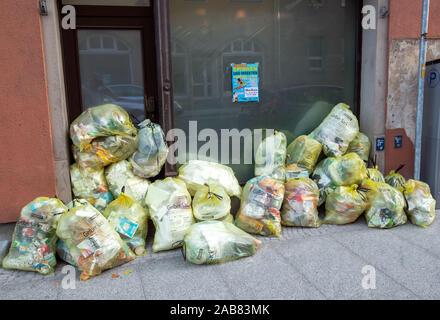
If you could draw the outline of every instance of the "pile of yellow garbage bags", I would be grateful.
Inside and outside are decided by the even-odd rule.
[[[154,227],[153,253],[180,248],[186,261],[196,264],[222,263],[254,255],[262,242],[261,237],[282,237],[284,228],[319,228],[324,224],[341,225],[353,223],[363,215],[368,227],[385,229],[404,225],[409,219],[413,224],[426,228],[435,220],[435,201],[427,184],[419,181],[405,179],[397,169],[385,177],[374,163],[369,167],[371,144],[369,138],[359,131],[359,121],[346,104],[337,104],[318,127],[308,135],[302,135],[290,142],[280,130],[266,137],[255,150],[255,176],[242,187],[230,167],[214,162],[192,160],[181,166],[177,177],[164,178],[160,174],[169,153],[165,135],[160,126],[147,120],[140,124],[139,130],[133,126],[126,111],[115,105],[105,105],[88,109],[71,124],[70,134],[75,162],[70,168],[70,173],[74,200],[66,205],[56,198],[37,198],[23,208],[15,228],[9,253],[2,262],[4,268],[39,272],[43,274],[53,274],[57,256],[80,269],[82,281],[150,253],[146,242],[150,218]],[[231,198],[240,200],[238,211],[234,213]]]

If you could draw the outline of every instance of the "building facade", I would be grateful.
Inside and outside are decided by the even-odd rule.
[[[336,103],[346,102],[360,118],[361,130],[369,136],[373,145],[372,155],[385,173],[405,163],[403,173],[408,179],[413,174],[418,63],[422,0],[149,0],[46,0],[42,9],[39,0],[5,0],[0,15],[0,33],[1,45],[0,78],[1,136],[3,155],[0,159],[0,222],[14,222],[24,205],[38,196],[56,196],[67,203],[72,198],[69,169],[72,159],[70,154],[69,125],[85,108],[105,103],[119,104],[127,110],[136,124],[147,118],[161,124],[166,131],[176,128],[189,133],[189,122],[197,122],[197,132],[207,129],[220,133],[223,129],[270,128],[284,131],[290,143],[297,135],[308,133],[318,125]],[[231,64],[259,63],[259,103],[237,103],[232,100]],[[431,0],[428,49],[428,60],[440,59],[440,0]],[[375,7],[375,26],[371,29],[362,29],[362,8],[368,5]],[[242,183],[252,176],[252,165],[230,164]],[[75,29],[63,28],[70,11],[71,5],[75,10]],[[176,175],[176,167],[166,164],[164,175]],[[375,144],[385,138],[385,150],[376,150]],[[395,138],[402,136],[402,146],[396,149]]]

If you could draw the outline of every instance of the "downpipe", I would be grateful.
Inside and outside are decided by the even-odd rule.
[[[423,122],[424,93],[425,80],[426,68],[427,42],[426,37],[428,32],[429,20],[429,12],[430,0],[423,0],[422,26],[421,30],[420,47],[419,62],[418,85],[417,115],[416,122],[416,131],[415,152],[414,175],[414,180],[420,180],[421,172],[421,158],[422,144]]]

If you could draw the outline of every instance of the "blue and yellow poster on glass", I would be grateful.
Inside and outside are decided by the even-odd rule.
[[[259,63],[245,63],[241,64],[231,64],[232,70],[233,102],[259,102]]]

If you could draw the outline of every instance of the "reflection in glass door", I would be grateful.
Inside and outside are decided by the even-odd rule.
[[[78,33],[79,62],[83,109],[109,103],[115,104],[124,108],[130,115],[135,125],[146,119],[144,88],[141,30],[80,29]]]

